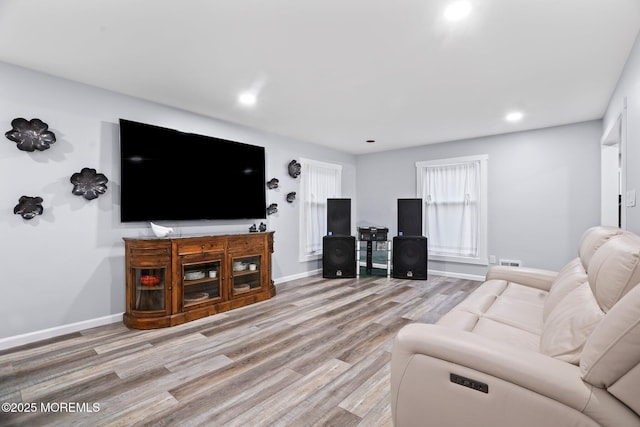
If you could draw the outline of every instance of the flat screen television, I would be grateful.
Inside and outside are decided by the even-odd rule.
[[[265,151],[263,147],[207,136],[188,133],[162,127],[120,119],[121,189],[121,200],[120,213],[122,222],[154,221],[264,219],[266,215]]]

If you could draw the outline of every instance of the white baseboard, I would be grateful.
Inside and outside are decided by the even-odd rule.
[[[481,281],[485,281],[485,276],[475,275],[470,274],[456,273],[444,271],[433,270],[429,269],[428,274],[447,277],[462,279],[466,280]]]
[[[0,338],[0,350],[6,349],[32,343],[38,341],[47,339],[95,327],[113,323],[122,322],[123,312],[102,317],[46,329],[10,337]]]
[[[434,270],[429,269],[428,274],[447,277],[463,279],[465,280],[484,281],[486,276],[475,275]],[[322,273],[322,269],[314,270],[293,275],[281,277],[274,280],[275,284],[283,283],[294,280],[308,277],[320,274]],[[381,265],[374,264],[373,266],[376,268],[386,269],[386,265],[379,264]]]
[[[91,328],[108,324],[122,322],[123,313],[117,313],[115,314],[93,319],[32,332],[4,338],[0,338],[0,350],[3,350],[67,334],[72,333]],[[322,273],[321,269],[310,271],[288,276],[281,277],[274,280],[274,283],[278,284],[302,278],[313,276]]]
[[[0,350],[3,350],[47,339],[99,326],[115,323],[122,322],[123,313],[117,313],[111,315],[70,324],[60,326],[10,337],[0,338]],[[428,270],[428,274],[469,280],[484,281],[484,276],[448,272],[444,271]],[[283,283],[320,274],[322,273],[322,269],[318,269],[292,275],[281,277],[274,280],[275,284]]]
[[[283,283],[303,278],[314,276],[322,273],[322,269],[315,269],[317,270],[313,270],[305,272],[287,276],[282,277],[274,279],[274,283],[277,284]]]

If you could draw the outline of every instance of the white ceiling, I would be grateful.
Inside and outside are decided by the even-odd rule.
[[[443,12],[448,0],[0,0],[0,61],[13,64],[228,121],[357,154],[570,123],[601,118],[640,27],[640,0],[472,0],[473,10],[466,20],[454,23],[444,21]],[[240,105],[236,97],[246,90],[255,91],[258,100],[252,108]],[[516,125],[503,120],[510,110],[521,110],[526,116]]]

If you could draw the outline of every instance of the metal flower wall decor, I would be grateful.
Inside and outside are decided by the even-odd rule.
[[[29,220],[33,218],[37,215],[41,215],[44,209],[42,205],[43,199],[40,197],[21,196],[18,203],[14,208],[14,214],[18,214],[22,216],[23,219]]]
[[[56,142],[56,138],[54,133],[48,130],[48,125],[41,120],[36,118],[29,121],[23,118],[16,118],[11,123],[13,129],[4,134],[10,140],[16,142],[19,150],[31,152],[35,150],[43,151],[50,148],[50,145]]]
[[[277,213],[278,211],[278,206],[276,203],[272,203],[267,207],[266,211],[267,215],[271,215]]]
[[[286,196],[286,201],[289,203],[293,203],[295,200],[296,196],[296,192],[289,192]]]
[[[301,165],[296,160],[292,160],[289,164],[288,167],[288,171],[289,175],[293,178],[297,178],[300,175],[301,171]]]
[[[272,178],[271,180],[267,182],[267,187],[270,189],[274,189],[278,188],[279,184],[279,180],[276,178]]]
[[[106,192],[107,188],[106,184],[108,181],[107,177],[103,174],[97,173],[95,169],[85,167],[79,173],[75,173],[71,176],[70,181],[74,186],[72,192],[75,195],[84,196],[85,199],[90,200],[97,198],[100,194],[104,194]]]

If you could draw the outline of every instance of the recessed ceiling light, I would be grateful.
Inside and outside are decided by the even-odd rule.
[[[510,122],[515,122],[521,120],[523,117],[523,113],[519,112],[511,112],[505,116],[505,119]]]
[[[245,105],[254,105],[256,102],[256,98],[255,94],[247,92],[240,94],[239,99],[238,97],[239,102]]]
[[[456,1],[448,6],[445,10],[444,13],[445,18],[449,21],[458,21],[464,19],[471,12],[472,6],[469,1]]]

